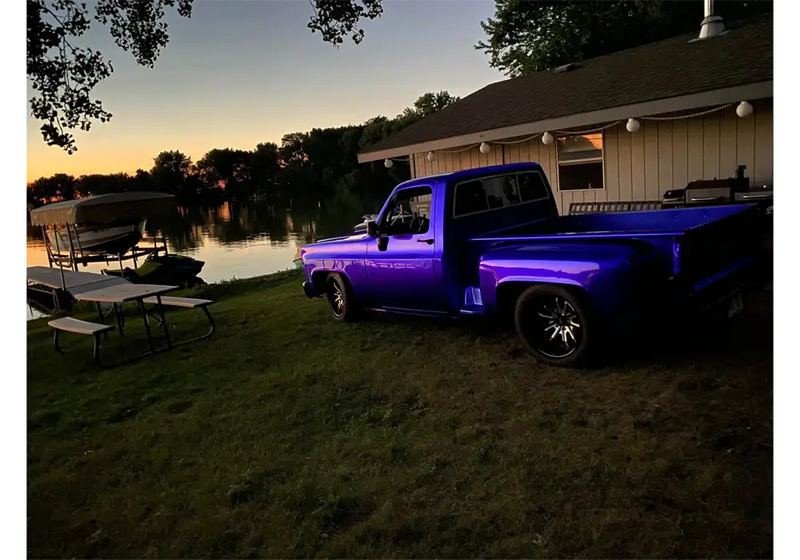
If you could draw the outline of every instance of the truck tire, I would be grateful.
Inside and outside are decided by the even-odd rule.
[[[528,352],[540,362],[561,367],[578,367],[588,365],[592,352],[592,331],[593,325],[590,318],[589,307],[582,295],[559,286],[549,285],[538,285],[526,289],[518,298],[514,314],[516,330]]]
[[[331,314],[338,322],[352,322],[358,319],[359,314],[359,310],[348,283],[339,273],[332,273],[327,277],[326,288],[326,296]]]

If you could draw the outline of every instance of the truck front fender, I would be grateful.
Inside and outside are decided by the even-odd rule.
[[[310,272],[310,286],[316,296],[320,296],[324,294],[326,290],[326,284],[328,276],[334,273],[339,274],[348,285],[352,284],[347,274],[343,268],[327,267],[318,267]]]

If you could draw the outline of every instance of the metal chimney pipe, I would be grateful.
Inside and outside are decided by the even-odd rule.
[[[709,38],[723,33],[725,30],[722,17],[713,15],[713,0],[704,0],[704,19],[701,25],[701,29],[699,39]]]

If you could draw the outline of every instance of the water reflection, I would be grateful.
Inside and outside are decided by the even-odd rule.
[[[289,200],[281,202],[255,201],[231,201],[218,206],[182,208],[168,217],[148,219],[146,228],[148,235],[165,233],[170,251],[187,255],[206,262],[200,276],[207,282],[256,276],[291,268],[297,249],[317,239],[349,233],[364,213],[375,212],[383,199],[368,201]],[[40,228],[28,225],[27,266],[48,265]],[[93,263],[80,269],[89,272],[97,272],[112,265]]]

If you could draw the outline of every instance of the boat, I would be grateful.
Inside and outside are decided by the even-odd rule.
[[[85,225],[72,228],[68,231],[64,229],[51,229],[46,232],[50,245],[61,250],[67,249],[71,246],[84,253],[93,254],[103,253],[116,254],[123,254],[136,245],[143,237],[146,220],[137,220],[132,223],[118,224],[106,224],[98,226]]]
[[[75,299],[65,273],[78,274],[78,266],[90,263],[119,263],[118,273],[103,271],[111,276],[124,277],[126,269],[129,279],[138,278],[140,282],[145,278],[153,283],[188,285],[203,283],[197,276],[205,263],[190,258],[168,255],[166,237],[153,235],[151,246],[141,246],[147,217],[175,212],[177,208],[175,196],[164,193],[139,191],[108,194],[48,204],[30,211],[30,225],[41,227],[50,269],[60,269],[60,282],[50,283],[32,278],[30,270],[41,267],[29,267],[27,298],[30,305],[43,312],[71,310]],[[156,275],[145,275],[122,267],[124,261],[132,260],[137,267],[137,259],[148,257],[142,266],[147,265]]]
[[[31,224],[45,228],[44,237],[49,251],[57,256],[79,257],[108,254],[113,255],[123,255],[136,246],[142,238],[147,216],[174,211],[176,206],[175,197],[166,193],[148,192],[121,192],[53,203],[30,211]]]
[[[378,215],[376,214],[366,214],[362,216],[362,222],[354,226],[354,233],[361,233],[366,232],[367,228],[367,224],[371,221],[377,221]],[[410,221],[414,219],[414,215],[407,211],[403,211],[400,215],[392,217],[393,222],[399,219],[405,221]]]
[[[147,217],[175,211],[176,207],[175,197],[166,193],[148,192],[124,192],[96,196],[48,204],[30,211],[31,226],[41,226],[50,265],[69,264],[70,268],[90,262],[135,259],[151,252],[166,251],[165,239],[161,249],[156,246],[156,237],[152,250],[136,247],[143,237]]]
[[[357,224],[353,227],[354,232],[362,232],[367,230],[367,224],[371,221],[375,221],[379,215],[376,214],[364,214],[362,217],[362,222]]]
[[[302,258],[301,247],[298,247],[293,260],[293,265],[294,263],[295,268],[300,269],[303,267]]]

